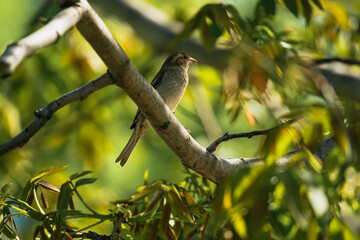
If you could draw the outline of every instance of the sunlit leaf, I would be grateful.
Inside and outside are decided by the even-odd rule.
[[[175,240],[177,239],[175,232],[171,226],[169,224],[167,228],[167,233],[168,239]]]
[[[144,178],[144,185],[148,185],[149,172],[147,168],[144,173],[143,180]]]
[[[316,216],[319,218],[323,217],[329,210],[329,208],[330,208],[328,199],[324,191],[321,187],[309,186],[307,190],[307,194],[309,201]]]
[[[231,221],[234,227],[234,228],[241,238],[248,238],[247,231],[247,226],[246,222],[241,215],[242,214],[238,212],[234,212],[231,216]]]
[[[70,166],[71,165],[64,165],[66,166],[55,167],[48,169],[42,171],[37,174],[35,178],[41,176],[42,176],[43,172],[47,176],[53,175],[64,170]],[[32,179],[31,182],[33,182]]]
[[[170,202],[171,205],[177,214],[177,216],[180,216],[181,218],[182,212],[183,212],[191,223],[193,220],[188,210],[184,204],[179,193],[174,185],[172,183],[171,187],[171,189],[172,190],[168,191],[168,194]]]
[[[144,198],[154,192],[162,186],[163,182],[161,180],[157,180],[149,185],[141,191],[130,197],[129,202],[135,202],[139,200],[140,199]]]
[[[308,150],[307,148],[303,147],[303,151],[304,150],[308,157],[308,159],[310,164],[316,172],[320,173],[323,167],[322,166],[320,159],[319,159]]]

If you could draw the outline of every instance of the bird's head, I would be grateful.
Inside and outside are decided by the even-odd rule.
[[[168,66],[170,67],[177,66],[175,67],[179,66],[185,69],[188,69],[189,65],[192,64],[196,64],[197,62],[195,59],[184,53],[178,52],[169,56],[166,60],[164,64],[164,66]]]

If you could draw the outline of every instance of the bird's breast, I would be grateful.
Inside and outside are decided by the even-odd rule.
[[[164,101],[168,106],[171,111],[172,111],[176,108],[182,97],[188,84],[188,79],[187,74],[178,73],[178,74],[171,73],[165,75],[163,81],[157,89],[157,90]]]

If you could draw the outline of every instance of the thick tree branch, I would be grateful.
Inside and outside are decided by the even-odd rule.
[[[109,85],[113,84],[112,80],[107,73],[97,79],[85,85],[84,86],[66,94],[63,96],[52,102],[43,108],[34,112],[37,118],[19,134],[10,140],[0,145],[0,156],[1,156],[14,149],[22,146],[28,142],[52,117],[55,112],[65,106],[77,100],[84,100],[87,96],[100,89]]]
[[[63,10],[56,15],[50,22],[43,27],[37,31],[24,38],[19,41],[9,45],[3,54],[0,59],[0,78],[4,78],[11,75],[24,58],[28,57],[32,55],[41,49],[55,42],[69,30],[74,27],[81,18],[82,13],[81,11],[82,9],[76,6],[72,6]]]

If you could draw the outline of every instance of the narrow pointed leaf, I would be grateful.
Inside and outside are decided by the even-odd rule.
[[[83,172],[79,172],[74,174],[70,176],[70,180],[73,180],[79,178],[88,174],[92,173],[92,171],[81,171]]]
[[[133,195],[128,201],[131,202],[135,202],[139,200],[140,199],[144,198],[154,192],[160,188],[163,183],[161,180],[157,180],[149,185],[145,188],[139,192]]]
[[[94,182],[98,179],[94,178],[83,178],[79,180],[78,180],[75,185],[75,187],[78,187],[83,185],[95,183]]]
[[[4,185],[3,185],[0,191],[2,195],[3,194],[6,194],[8,190],[12,184],[13,183],[9,183]]]
[[[43,208],[45,209],[49,208],[49,205],[47,200],[42,191],[40,194],[40,198]]]
[[[60,190],[57,187],[46,181],[42,179],[42,181],[41,179],[38,183],[41,188],[48,191],[53,192],[58,192],[59,194]]]
[[[42,173],[46,173],[46,177],[47,176],[53,175],[64,170],[70,166],[71,165],[64,165],[66,166],[55,167],[48,169],[42,171],[37,174],[37,175],[41,175]]]
[[[60,193],[58,198],[57,207],[58,210],[64,209],[68,209],[69,199],[70,199],[72,188],[71,190],[70,184],[71,183],[67,182],[63,184],[62,185],[60,189]]]
[[[284,0],[284,2],[286,6],[290,11],[293,14],[297,17],[298,15],[298,7],[296,1],[297,0]]]
[[[2,230],[5,236],[9,238],[10,239],[19,239],[17,235],[9,226],[5,224],[3,230]]]

